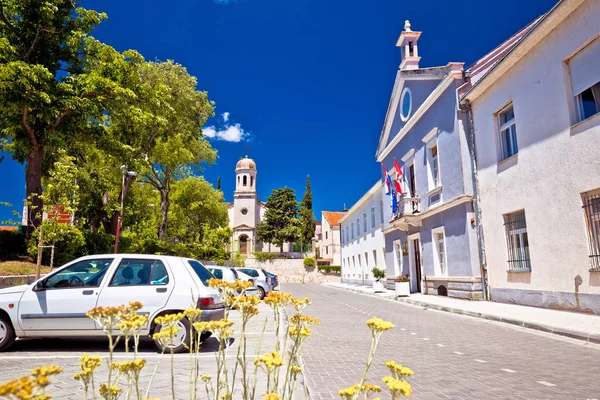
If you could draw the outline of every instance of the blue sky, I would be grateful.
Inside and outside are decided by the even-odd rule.
[[[233,198],[235,162],[249,149],[249,156],[256,160],[258,172],[257,182],[260,200],[265,200],[273,189],[285,186],[294,188],[299,199],[303,196],[306,174],[311,176],[315,212],[318,220],[321,210],[336,211],[353,204],[380,177],[380,168],[374,157],[400,58],[400,50],[394,46],[407,18],[411,21],[412,29],[423,32],[419,44],[422,67],[443,65],[451,61],[472,63],[554,5],[555,0],[452,1],[424,0],[417,1],[385,0],[368,1],[344,0],[243,0],[235,1],[213,0],[131,0],[125,1],[83,0],[84,7],[106,12],[109,18],[94,32],[94,36],[120,50],[137,49],[149,60],[173,59],[198,78],[199,89],[206,90],[216,103],[218,117],[208,122],[207,132],[219,154],[218,163],[205,171],[206,178],[215,184],[219,175],[227,201]],[[0,201],[9,201],[20,209],[24,195],[24,169],[7,155],[0,165]],[[11,217],[11,211],[0,205],[0,221]]]

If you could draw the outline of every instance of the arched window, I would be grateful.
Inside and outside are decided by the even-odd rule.
[[[243,177],[243,186],[247,186],[247,177],[245,174]]]
[[[237,183],[239,187],[240,182],[240,178],[238,175],[237,179]]]
[[[254,183],[254,177],[251,177],[250,180],[250,187],[253,187]]]

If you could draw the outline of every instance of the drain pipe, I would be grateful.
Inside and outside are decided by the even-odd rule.
[[[473,115],[471,105],[467,99],[460,103],[465,107],[460,108],[467,113],[467,129],[469,141],[469,146],[471,166],[471,174],[472,178],[474,202],[473,203],[477,236],[478,250],[480,262],[480,268],[482,287],[484,299],[490,301],[490,296],[487,275],[487,268],[484,237],[483,232],[480,201],[479,194],[479,185],[477,173],[477,167],[475,147],[475,137]]]

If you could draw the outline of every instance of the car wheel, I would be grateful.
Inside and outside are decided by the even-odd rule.
[[[171,350],[175,353],[182,353],[189,350],[190,340],[190,323],[187,318],[183,318],[183,319],[177,322],[176,325],[179,329],[175,336],[172,339],[171,343],[166,346],[165,352],[171,352]],[[163,351],[163,346],[159,340],[154,340],[155,344],[159,350]],[[162,325],[157,325],[154,330],[154,333],[158,333],[162,330]]]
[[[264,289],[262,287],[258,286],[257,288],[259,293],[259,297],[262,301],[264,299],[266,294]]]
[[[12,345],[15,340],[15,334],[11,324],[7,317],[0,315],[0,351],[3,351],[7,349]]]

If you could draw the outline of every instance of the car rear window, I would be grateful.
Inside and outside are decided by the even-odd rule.
[[[216,269],[210,269],[210,270],[216,279],[223,279],[223,274],[222,270]]]
[[[241,271],[253,277],[257,277],[259,276],[258,271],[250,269],[241,269]]]
[[[201,281],[206,286],[208,285],[207,282],[209,279],[213,278],[213,276],[200,262],[193,260],[187,260],[188,263]]]

